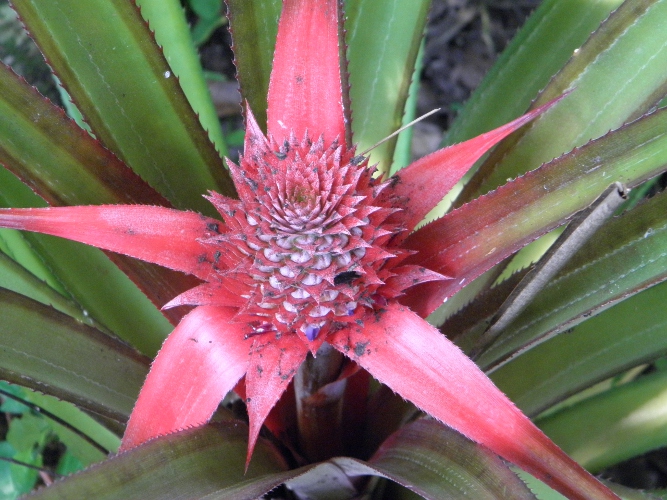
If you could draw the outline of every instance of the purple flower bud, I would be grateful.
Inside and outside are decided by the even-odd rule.
[[[316,339],[320,331],[320,327],[316,325],[307,325],[305,331],[306,336],[309,341],[312,341]]]

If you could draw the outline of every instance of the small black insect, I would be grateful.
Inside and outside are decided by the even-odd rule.
[[[351,164],[355,166],[357,166],[361,164],[366,158],[362,155],[356,155],[358,156],[354,156],[350,161]]]
[[[336,275],[333,282],[335,286],[339,285],[348,284],[362,275],[355,271],[346,271]]]

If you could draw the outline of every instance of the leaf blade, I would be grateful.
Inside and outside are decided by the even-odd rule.
[[[567,456],[534,426],[491,382],[478,367],[445,337],[408,309],[396,304],[390,304],[387,308],[365,321],[363,327],[353,327],[334,334],[330,341],[332,345],[352,359],[383,383],[434,417],[523,468],[562,493],[573,498],[617,498],[612,493]]]
[[[490,375],[496,384],[528,415],[535,415],[574,394],[594,384],[640,364],[650,362],[667,353],[667,344],[663,334],[667,319],[664,306],[664,295],[667,289],[667,285],[663,282],[623,301],[606,311],[576,326],[570,334],[557,336],[513,359]],[[529,382],[524,375],[529,372],[534,375]],[[641,309],[641,316],[635,313]],[[569,363],[562,363],[565,358]]]
[[[532,494],[495,454],[490,453],[483,447],[472,443],[456,432],[433,421],[421,419],[403,427],[388,439],[368,463],[401,484],[427,498],[439,499],[461,494],[478,499],[487,498],[492,499],[506,497],[520,499],[535,498]],[[444,476],[449,480],[443,481]]]
[[[242,336],[245,325],[230,322],[236,313],[233,309],[205,306],[200,306],[186,316],[167,339],[154,361],[132,412],[121,446],[121,451],[133,448],[155,437],[207,422],[224,397],[237,383],[246,372],[249,359],[249,346]]]
[[[282,4],[281,0],[262,0],[250,2],[242,0],[227,0],[233,43],[237,73],[242,95],[247,101],[260,126],[264,131],[267,121],[267,100],[268,90],[279,17]]]
[[[667,279],[667,263],[664,250],[667,241],[664,214],[667,209],[667,196],[660,193],[635,209],[611,221],[595,235],[593,240],[578,252],[555,279],[549,283],[521,315],[511,325],[498,341],[481,355],[477,362],[484,367],[497,366],[498,362],[525,346],[572,327],[589,317],[647,288]]]
[[[667,20],[667,3],[661,0],[643,0],[639,2],[627,2],[613,13],[575,54],[538,97],[534,105],[540,105],[570,89],[570,95],[530,125],[501,145],[492,153],[462,192],[458,202],[471,199],[504,183],[506,179],[516,177],[536,165],[546,162],[636,118],[649,111],[667,91],[667,80],[662,69],[667,62],[667,48],[658,34],[664,32],[664,24]],[[621,66],[619,60],[625,61]]]
[[[148,369],[149,360],[119,341],[92,328],[84,325],[46,306],[9,291],[0,290],[3,314],[0,356],[1,375],[3,379],[73,402],[89,411],[123,422],[128,417]]]
[[[409,2],[394,1],[376,2],[364,2],[357,0],[347,0],[346,7],[348,21],[346,25],[349,63],[350,97],[352,109],[352,126],[354,138],[362,152],[400,128],[410,84],[426,22],[430,1],[416,0]],[[393,139],[373,150],[370,162],[379,164],[379,170],[388,174],[397,140]]]
[[[201,121],[202,125],[221,156],[227,156],[227,146],[221,131],[220,123],[207,86],[199,59],[194,48],[181,3],[175,0],[138,0],[137,5],[141,8],[141,13],[155,33],[156,40],[164,52],[166,58],[178,79],[189,102]]]
[[[232,196],[235,192],[219,156],[208,138],[134,4],[122,1],[104,2],[93,1],[82,4],[68,0],[56,0],[52,2],[20,2],[14,5],[97,136],[108,147],[178,207],[198,209],[205,213],[213,211],[200,196],[209,189],[215,189]],[[182,182],[183,165],[187,165],[190,173],[187,183]],[[160,109],[159,120],[153,114]]]
[[[342,38],[342,15],[339,0],[321,0],[316,3],[307,3],[302,0],[285,0],[280,18],[274,58],[268,92],[267,131],[279,145],[289,140],[292,134],[300,141],[308,131],[313,141],[323,134],[326,146],[337,139],[342,142],[349,143],[349,111],[347,107],[346,90],[342,86],[344,79],[344,44]]]
[[[667,416],[664,411],[666,395],[664,390],[667,372],[659,371],[621,385],[615,386],[601,393],[562,409],[536,421],[538,425],[571,455],[590,470],[596,472],[613,465],[664,446],[667,441]]]
[[[441,304],[443,299],[461,289],[463,285],[498,263],[529,242],[565,222],[567,218],[592,203],[611,183],[616,181],[632,187],[664,170],[667,163],[667,135],[663,134],[667,118],[667,113],[660,110],[571,152],[473,201],[412,233],[406,241],[406,245],[421,253],[406,262],[423,265],[439,273],[455,278],[439,286],[427,284],[414,287],[406,303],[425,316]],[[428,300],[416,300],[420,295],[427,294]],[[438,240],[439,250],[433,243]]]
[[[248,471],[244,474],[244,452],[247,446],[247,427],[239,422],[222,422],[184,431],[157,439],[132,450],[115,456],[104,462],[40,490],[32,495],[36,499],[74,498],[82,491],[97,499],[159,500],[166,498],[226,498],[230,500],[239,500],[259,497],[284,481],[286,465],[273,446],[262,440],[258,443],[256,455]]]
[[[0,112],[6,119],[0,123],[0,162],[40,196],[53,205],[97,204],[104,203],[143,203],[151,205],[169,206],[169,202],[150,187],[97,141],[84,132],[55,107],[4,66],[0,66]],[[62,270],[66,256],[58,255],[58,246],[43,245],[39,257],[46,262],[50,273],[45,273],[49,283],[65,293],[61,285],[67,283],[67,289],[80,304],[110,328],[116,328],[121,324],[113,310],[92,298],[90,286],[78,279],[76,270],[55,275],[57,269]],[[187,277],[137,261],[116,256],[114,260],[155,305],[161,306],[170,298],[194,284]],[[28,206],[43,205],[42,201],[3,170],[2,177],[3,197],[7,206]],[[72,254],[87,254],[79,257],[80,261],[97,262],[98,267],[115,276],[119,275],[101,254],[84,249],[74,249]],[[37,250],[39,244],[32,249],[23,249],[15,254],[23,266]],[[99,280],[93,288],[104,289],[107,296],[111,294],[108,280]],[[176,322],[180,317],[169,311],[169,318]],[[125,328],[116,330],[130,339]],[[144,319],[151,314],[135,311]],[[129,285],[114,290],[125,291],[133,285]],[[160,323],[153,311],[152,322]],[[36,241],[31,236],[28,241]]]
[[[214,272],[215,252],[199,241],[220,233],[220,222],[195,213],[165,208],[140,205],[96,205],[86,206],[15,209],[0,209],[0,226],[58,236],[154,263],[206,279]]]

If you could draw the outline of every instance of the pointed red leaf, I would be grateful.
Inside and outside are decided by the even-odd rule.
[[[157,436],[167,434],[191,426],[200,425],[208,421],[224,396],[231,390],[245,373],[248,365],[250,342],[244,339],[245,324],[230,322],[235,314],[233,309],[203,306],[190,312],[169,336],[154,361],[131,415],[120,449],[127,450]]]
[[[92,206],[19,209],[0,209],[0,227],[32,231],[62,237],[133,257],[205,279],[212,273],[215,260],[215,247],[199,243],[199,239],[216,235],[221,231],[222,222],[198,214],[160,207],[137,205],[105,205]]]
[[[523,468],[568,497],[574,499],[618,498],[563,452],[538,429],[486,376],[479,368],[442,334],[407,308],[394,303],[374,315],[365,317],[364,325],[342,330],[329,339],[335,347],[362,366],[380,381],[434,417],[472,439],[487,446],[496,453]]]
[[[277,339],[262,335],[257,337],[252,347],[246,380],[246,401],[249,418],[249,445],[246,466],[248,465],[261,428],[269,413],[288,386],[307,354],[308,348],[297,335],[287,335]]]
[[[473,165],[480,158],[492,147],[511,133],[537,117],[559,101],[564,95],[527,113],[521,117],[498,128],[469,140],[437,151],[416,161],[396,174],[398,181],[395,185],[392,195],[407,199],[404,213],[406,226],[409,231],[413,230],[416,226],[443,198]]]
[[[446,280],[451,278],[421,266],[415,265],[403,265],[392,270],[397,274],[384,280],[386,285],[397,290],[405,290],[416,285],[429,282]]]
[[[183,305],[207,305],[239,308],[247,303],[247,299],[241,296],[237,290],[233,290],[227,287],[225,281],[215,281],[208,283],[204,283],[188,290],[174,298],[163,306],[163,310]]]
[[[268,130],[279,144],[294,131],[297,139],[302,139],[307,129],[314,139],[324,132],[327,145],[338,137],[341,142],[346,141],[346,124],[342,85],[341,70],[340,17],[339,0],[285,0],[279,25],[268,96]]]

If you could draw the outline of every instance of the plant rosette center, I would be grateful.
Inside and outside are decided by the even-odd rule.
[[[323,139],[313,140],[307,134],[302,140],[292,136],[281,144],[265,138],[254,123],[239,165],[227,161],[241,198],[234,200],[212,192],[208,197],[224,219],[226,231],[201,240],[205,244],[216,246],[214,267],[216,271],[209,283],[179,296],[167,305],[229,305],[230,295],[236,295],[239,309],[234,320],[248,323],[248,336],[269,333],[280,335],[297,332],[312,342],[353,322],[359,323],[364,314],[403,293],[397,278],[402,272],[396,265],[410,253],[393,243],[395,235],[405,230],[400,223],[400,210],[390,205],[384,192],[391,189],[391,183],[376,180],[366,158],[354,157],[354,151],[336,141],[326,145]]]

